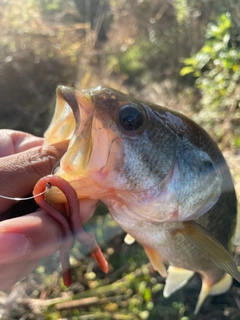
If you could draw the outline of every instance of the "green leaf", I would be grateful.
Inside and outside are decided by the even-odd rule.
[[[185,65],[189,65],[196,66],[197,62],[195,58],[196,57],[189,57],[191,58],[187,58],[183,60],[183,62]]]
[[[223,42],[226,44],[228,44],[228,43],[230,39],[230,34],[228,33],[227,32],[223,38]]]
[[[183,76],[184,76],[190,73],[192,73],[196,70],[194,68],[190,66],[185,66],[187,67],[183,67],[180,71],[180,75]]]

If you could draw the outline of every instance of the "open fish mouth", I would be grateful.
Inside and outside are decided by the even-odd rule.
[[[45,135],[46,140],[51,143],[63,140],[70,139],[68,150],[61,160],[61,167],[65,173],[72,176],[81,174],[88,164],[91,156],[92,146],[91,130],[93,115],[93,107],[90,94],[86,92],[84,93],[65,86],[59,86],[57,89],[57,102],[54,117]]]
[[[45,133],[45,138],[48,143],[55,143],[69,139],[69,143],[68,148],[65,153],[60,162],[60,166],[55,170],[54,174],[70,182],[75,188],[80,190],[79,181],[83,181],[86,185],[86,179],[97,181],[101,180],[101,184],[109,171],[109,167],[113,165],[114,161],[110,156],[111,151],[115,148],[116,135],[109,128],[105,128],[98,116],[98,111],[94,104],[92,94],[98,91],[101,87],[83,91],[76,91],[72,88],[62,86],[57,87],[57,102],[54,115],[49,127]],[[63,195],[58,195],[59,191],[52,187],[48,194],[48,198],[53,202],[65,202]],[[80,191],[83,197],[87,195]]]
[[[61,166],[64,171],[68,174],[72,176],[81,175],[84,171],[89,163],[92,151],[92,139],[91,132],[93,117],[94,109],[91,100],[90,94],[81,92],[75,91],[73,89],[61,86],[62,87],[58,87],[57,93],[63,97],[63,98],[68,104],[72,110],[76,124],[74,132],[69,144],[67,152],[63,157],[61,161]]]

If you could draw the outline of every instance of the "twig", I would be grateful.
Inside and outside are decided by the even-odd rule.
[[[67,302],[60,303],[54,306],[59,311],[73,308],[79,308],[89,306],[96,304],[103,304],[107,303],[121,300],[122,301],[129,299],[129,295],[119,295],[117,296],[105,298],[92,297],[75,300]]]
[[[105,298],[99,299],[101,298],[95,297],[87,297],[89,298],[85,298],[71,301],[60,303],[56,305],[55,306],[56,310],[60,310],[59,311],[73,308],[77,308],[84,307],[96,304],[102,304],[107,302],[107,299]]]

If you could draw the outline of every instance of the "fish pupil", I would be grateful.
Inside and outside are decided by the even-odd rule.
[[[143,122],[143,116],[141,112],[137,107],[129,105],[126,105],[120,110],[119,115],[119,122],[122,128],[128,131],[134,131],[138,129],[142,126]]]

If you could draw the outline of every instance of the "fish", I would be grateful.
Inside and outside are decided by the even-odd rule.
[[[116,90],[102,86],[80,91],[61,85],[57,89],[57,101],[54,115],[45,135],[46,143],[52,144],[64,140],[69,140],[68,147],[53,175],[66,181],[75,190],[79,204],[79,214],[82,226],[87,222],[94,213],[100,201],[106,204],[111,215],[127,234],[128,243],[136,241],[141,244],[153,267],[166,279],[163,293],[164,297],[168,297],[177,290],[183,287],[196,272],[202,278],[202,285],[194,314],[198,313],[207,296],[224,293],[231,287],[233,278],[240,282],[240,274],[231,254],[232,246],[232,238],[235,231],[237,214],[237,201],[232,178],[226,162],[218,146],[204,129],[184,115],[168,108],[138,100]],[[66,204],[67,198],[55,185],[46,192],[47,202],[57,206]]]

